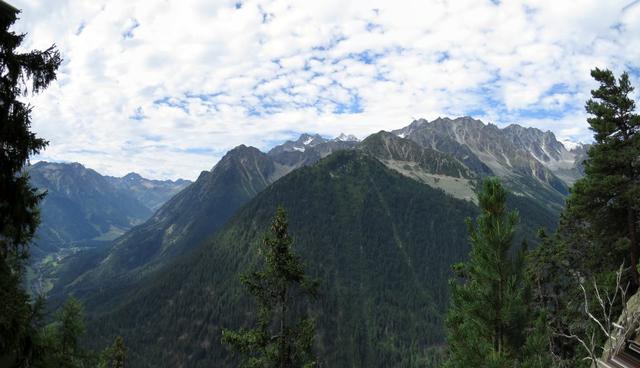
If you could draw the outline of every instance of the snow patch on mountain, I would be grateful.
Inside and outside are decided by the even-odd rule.
[[[566,139],[564,140],[560,140],[560,142],[568,151],[572,151],[573,150],[581,147],[584,146],[582,143],[578,142],[574,142],[570,140]]]
[[[334,141],[351,142],[358,142],[360,141],[356,136],[349,134],[351,135],[347,135],[343,133],[342,132],[339,136],[334,139]]]

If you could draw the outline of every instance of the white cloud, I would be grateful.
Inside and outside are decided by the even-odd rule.
[[[16,0],[12,3],[24,11],[14,29],[30,33],[24,47],[42,49],[55,42],[65,58],[56,83],[34,99],[34,130],[52,142],[40,158],[53,160],[78,161],[107,174],[122,175],[133,170],[150,177],[195,178],[201,170],[209,170],[228,149],[242,143],[268,149],[274,142],[304,131],[334,136],[342,132],[363,136],[382,129],[390,130],[407,124],[411,118],[465,115],[469,114],[502,125],[513,123],[553,130],[562,139],[589,140],[583,105],[594,85],[588,71],[595,66],[612,68],[616,73],[640,66],[640,4],[628,1],[502,1],[497,5],[490,1],[343,1],[298,2],[282,0],[156,2],[124,0],[98,1],[70,1]],[[639,88],[640,76],[631,78]]]

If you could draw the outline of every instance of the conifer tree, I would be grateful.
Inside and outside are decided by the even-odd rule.
[[[113,355],[112,368],[125,368],[126,352],[126,348],[124,344],[124,340],[121,336],[117,336],[114,342],[113,351]]]
[[[97,368],[124,368],[126,360],[126,347],[124,343],[124,339],[120,336],[117,336],[114,341],[113,345],[107,348],[102,352],[100,360]]]
[[[70,297],[58,313],[57,317],[60,351],[63,356],[73,357],[79,355],[80,350],[78,338],[85,332],[83,307],[77,299]]]
[[[25,34],[16,34],[9,29],[17,19],[18,11],[2,1],[0,5],[0,302],[0,361],[9,361],[18,366],[27,366],[33,350],[32,319],[36,313],[31,307],[28,295],[22,287],[23,265],[28,256],[28,245],[38,224],[38,216],[37,205],[42,197],[29,184],[27,175],[22,172],[30,156],[37,153],[48,143],[30,131],[30,115],[32,107],[20,101],[19,98],[29,93],[37,93],[46,88],[56,77],[56,71],[62,60],[54,45],[43,51],[36,50],[22,53],[16,52],[25,38]]]
[[[297,296],[306,296],[315,297],[318,283],[306,277],[302,261],[293,252],[292,244],[293,240],[288,233],[288,223],[285,210],[279,206],[271,225],[271,233],[265,236],[260,252],[265,264],[262,270],[249,273],[241,277],[241,281],[255,299],[258,307],[257,316],[257,327],[249,330],[243,329],[236,331],[224,330],[222,334],[222,342],[241,354],[244,367],[269,367],[278,368],[311,367],[316,365],[312,349],[315,336],[315,325],[312,318],[293,315]]]
[[[587,101],[586,110],[591,115],[587,120],[594,135],[595,142],[588,151],[588,158],[584,163],[585,177],[575,183],[568,201],[565,217],[582,226],[587,226],[591,232],[597,236],[600,243],[607,247],[624,241],[628,250],[626,263],[630,264],[632,287],[635,291],[639,285],[637,265],[639,253],[638,225],[640,206],[640,116],[635,113],[635,103],[631,97],[632,87],[627,73],[623,73],[617,80],[611,71],[597,68],[591,71],[591,76],[599,83],[599,87],[591,92],[592,98]],[[617,265],[623,260],[616,260]]]
[[[521,349],[526,340],[524,334],[529,319],[527,304],[527,288],[523,276],[524,252],[520,252],[516,257],[511,256],[511,248],[518,215],[515,211],[507,212],[506,205],[507,193],[497,178],[491,178],[484,181],[482,191],[478,194],[481,211],[475,223],[467,219],[471,245],[470,258],[468,262],[453,266],[459,279],[451,281],[451,290],[452,304],[447,316],[448,340],[450,355],[446,367],[512,367],[517,361]]]
[[[554,334],[551,345],[554,355],[562,361],[562,366],[586,367],[590,365],[580,344],[561,335],[574,335],[583,336],[590,333],[590,327],[584,316],[585,297],[579,286],[580,278],[591,280],[601,288],[601,293],[613,295],[616,290],[616,270],[622,265],[633,265],[625,275],[624,285],[628,282],[630,294],[637,289],[638,230],[640,149],[640,123],[632,96],[633,88],[626,72],[617,79],[610,70],[594,68],[590,75],[600,84],[591,93],[585,107],[590,116],[587,120],[594,135],[594,142],[591,146],[584,164],[585,176],[574,184],[556,233],[542,241],[540,246],[533,252],[529,267],[536,280],[536,307],[547,315],[549,328]],[[597,328],[594,345],[604,344],[606,336]],[[623,303],[615,302],[612,306],[612,316],[622,312]],[[592,305],[600,304],[597,295],[588,295],[588,303]]]
[[[81,303],[76,299],[72,297],[57,311],[53,321],[39,330],[37,335],[38,343],[29,367],[50,368],[77,368],[89,366],[96,366],[93,364],[93,353],[85,350],[80,346],[80,340],[85,331],[84,312]]]

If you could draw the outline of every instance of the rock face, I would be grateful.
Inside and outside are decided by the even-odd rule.
[[[575,144],[566,146],[562,142],[558,141],[553,133],[549,131],[544,132],[536,128],[528,128],[513,124],[501,129],[491,124],[486,125],[479,120],[468,117],[456,118],[458,119],[439,118],[431,122],[424,120],[416,120],[403,129],[393,131],[396,135],[412,139],[423,145],[427,145],[456,154],[459,159],[468,161],[473,167],[477,162],[476,158],[490,168],[491,172],[483,173],[499,175],[515,169],[525,173],[533,174],[543,181],[548,181],[547,176],[539,176],[545,172],[537,167],[537,162],[570,185],[582,175],[579,171],[572,171],[583,158],[589,145]],[[469,152],[463,149],[459,154],[456,150],[456,143],[468,148],[472,155],[464,157]],[[482,165],[478,165],[475,170],[483,174]]]
[[[339,136],[334,139],[334,141],[353,142],[358,142],[359,140],[356,136],[352,135],[347,135],[343,133],[342,132]]]
[[[392,132],[398,136],[410,139],[424,147],[428,147],[450,155],[458,160],[471,170],[481,176],[495,175],[502,178],[511,190],[519,194],[543,198],[557,207],[561,207],[570,185],[582,176],[581,163],[585,156],[586,150],[583,146],[569,150],[550,132],[544,132],[535,128],[527,128],[517,125],[511,125],[502,129],[492,124],[486,124],[469,116],[455,119],[439,118],[433,121],[417,120],[404,128]]]
[[[323,138],[319,135],[302,134],[296,141],[288,141],[281,145],[275,147],[267,153],[276,162],[291,169],[289,170],[312,164],[338,150],[354,148],[358,141],[356,137],[342,135],[337,138],[332,140]]]
[[[515,145],[525,148],[531,155],[545,166],[566,183],[570,185],[583,175],[582,170],[577,170],[581,165],[581,160],[586,152],[586,148],[582,145],[571,147],[567,148],[562,142],[558,141],[553,133],[549,131],[544,132],[535,128],[527,128],[517,125],[510,125],[502,130]]]
[[[449,155],[433,149],[422,147],[413,141],[400,137],[388,132],[381,131],[366,138],[357,148],[373,156],[390,168],[406,176],[435,188],[441,189],[454,197],[476,202],[475,188],[480,177],[459,161]]]
[[[422,146],[431,148],[435,150],[449,154],[464,164],[470,169],[480,175],[492,175],[494,173],[478,156],[467,143],[467,137],[476,136],[476,140],[478,144],[496,145],[497,143],[490,143],[490,140],[486,138],[481,142],[479,140],[479,133],[484,126],[482,122],[476,120],[470,119],[462,121],[460,119],[452,120],[446,119],[438,119],[430,123],[423,119],[414,121],[406,127],[392,132],[400,137],[410,139]]]

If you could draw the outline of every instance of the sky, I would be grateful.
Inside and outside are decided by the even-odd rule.
[[[559,139],[588,142],[591,138],[583,105],[596,85],[588,73],[593,67],[609,68],[617,74],[628,70],[634,85],[640,87],[640,0],[540,0],[530,1],[468,0],[377,1],[373,0],[271,1],[226,1],[204,0],[157,1],[111,0],[8,0],[23,12],[12,30],[28,33],[23,49],[45,49],[55,42],[64,59],[55,82],[43,93],[26,98],[34,106],[32,130],[51,143],[35,160],[79,162],[101,173],[120,176],[133,171],[155,179],[195,179],[202,170],[209,170],[228,150],[242,143],[264,150],[306,132],[332,137],[342,132],[363,138],[376,131],[398,129],[419,118],[471,116],[502,127],[512,123],[553,131]]]

